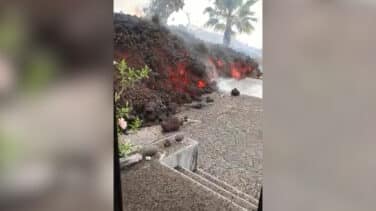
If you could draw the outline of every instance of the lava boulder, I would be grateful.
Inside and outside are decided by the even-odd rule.
[[[178,104],[173,102],[170,102],[168,106],[168,111],[173,114],[176,114],[178,109]]]
[[[180,142],[184,139],[184,135],[183,134],[179,134],[175,136],[175,141]]]
[[[178,131],[180,127],[181,124],[179,119],[176,117],[169,117],[167,118],[161,122],[162,131],[165,132],[169,132]]]
[[[231,95],[234,96],[239,96],[240,95],[240,91],[236,88],[234,88],[233,90],[232,88]]]
[[[214,102],[214,99],[209,96],[207,98],[206,96],[206,101],[207,103],[211,103]]]
[[[168,139],[167,138],[164,142],[164,144],[163,144],[165,148],[167,148],[171,146],[171,141]]]

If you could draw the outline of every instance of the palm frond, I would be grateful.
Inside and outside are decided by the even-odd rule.
[[[242,10],[238,10],[235,14],[235,16],[241,17],[254,16],[255,14],[254,12],[249,10],[241,9]]]
[[[242,5],[243,0],[215,0],[214,4],[216,8],[221,11],[225,11],[226,14],[230,14],[231,13]]]
[[[251,16],[255,15],[253,14],[255,13],[250,10],[250,7],[255,4],[258,0],[248,0],[248,1],[236,10],[235,14],[240,17]]]
[[[248,34],[252,32],[254,30],[254,26],[252,25],[250,21],[242,19],[238,19],[234,21],[234,24],[236,28],[239,32],[240,33],[248,33]]]
[[[259,0],[215,0],[213,7],[208,7],[204,10],[204,14],[209,14],[209,19],[204,26],[209,27],[213,27],[217,31],[226,31],[226,23],[231,24],[231,31],[230,29],[231,36],[237,33],[250,33],[255,29],[251,22],[256,22],[257,18],[254,17],[255,13],[249,9],[254,4]]]
[[[226,27],[226,25],[222,23],[219,23],[215,25],[214,28],[215,31],[225,31]]]
[[[227,16],[227,14],[223,11],[217,8],[209,7],[205,8],[205,9],[203,13],[206,14],[208,14],[210,18],[216,17],[217,18],[226,18]]]
[[[203,14],[209,13],[209,14],[214,12],[215,11],[214,8],[210,7],[206,7],[203,13],[205,13]]]
[[[217,24],[218,24],[219,20],[216,18],[211,18],[205,23],[205,27],[209,27],[214,26]]]
[[[243,5],[243,7],[249,8],[253,5],[259,1],[257,0],[250,0],[246,1]]]
[[[258,20],[258,19],[254,17],[246,16],[247,17],[242,17],[238,19],[242,21],[257,22]]]

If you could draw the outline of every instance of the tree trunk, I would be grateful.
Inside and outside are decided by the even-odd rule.
[[[231,39],[231,19],[229,18],[227,18],[225,31],[224,34],[223,40],[223,44],[227,47],[230,45]]]

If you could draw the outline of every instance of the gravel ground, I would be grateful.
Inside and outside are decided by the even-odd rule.
[[[189,119],[200,120],[200,124],[192,124],[182,129],[186,135],[198,141],[200,145],[199,149],[198,166],[207,172],[249,194],[257,197],[260,190],[260,185],[262,181],[262,154],[263,148],[262,141],[263,137],[262,126],[262,100],[257,98],[242,96],[237,97],[225,96],[222,97],[217,93],[210,95],[216,102],[200,110],[193,109],[182,112],[181,116],[187,115]]]
[[[263,109],[261,99],[247,96],[232,97],[227,95],[222,95],[218,93],[214,93],[209,96],[214,99],[214,103],[208,105],[200,109],[186,109],[178,114],[179,117],[188,116],[189,119],[194,121],[183,126],[179,131],[199,142],[199,157],[198,166],[205,171],[246,193],[253,196],[258,197],[262,181],[262,160],[263,142],[262,121],[261,123]],[[169,134],[162,134],[159,126],[145,128],[139,132],[128,137],[135,143],[148,143]]]
[[[123,171],[122,175],[123,209],[131,211],[135,210],[144,211],[164,211],[168,210],[175,211],[189,211],[194,210],[198,211],[203,210],[232,211],[240,211],[241,208],[222,198],[218,195],[206,189],[194,182],[181,176],[176,172],[157,162],[151,161],[145,161],[138,164],[130,171]]]

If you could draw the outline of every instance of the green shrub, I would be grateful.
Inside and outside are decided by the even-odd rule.
[[[116,117],[117,119],[122,118],[128,118],[129,113],[132,111],[131,107],[130,107],[128,102],[126,102],[125,106],[121,107],[117,107],[116,110]]]
[[[120,62],[116,62],[115,65],[116,69],[118,72],[120,79],[119,77],[120,88],[119,92],[115,92],[115,102],[117,102],[120,98],[125,89],[131,86],[136,82],[145,78],[148,78],[148,76],[151,70],[146,66],[143,67],[145,68],[139,69],[137,70],[133,68],[128,66],[128,65],[124,59],[123,58]]]
[[[134,145],[128,142],[124,143],[119,143],[119,156],[121,157],[125,157],[129,155],[131,153],[135,151],[139,148],[137,145]]]
[[[118,79],[120,84],[120,90],[114,92],[114,98],[116,105],[116,119],[123,118],[127,118],[131,111],[132,113],[132,108],[127,101],[125,105],[118,104],[122,94],[126,89],[134,85],[134,83],[148,77],[151,70],[146,66],[141,69],[134,69],[133,67],[129,67],[125,60],[123,59],[120,61],[114,63],[117,72],[119,77]],[[129,128],[134,131],[139,129],[142,125],[142,121],[138,116],[134,121],[129,124]],[[120,129],[118,126],[118,132]]]
[[[142,121],[139,117],[135,117],[137,118],[132,122],[131,123],[129,126],[131,130],[135,131],[139,129],[142,125]]]

